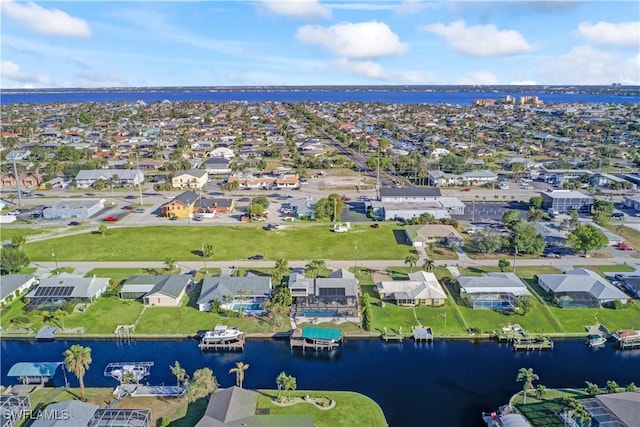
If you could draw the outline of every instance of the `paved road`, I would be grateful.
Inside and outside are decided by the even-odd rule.
[[[560,260],[551,258],[537,259],[516,259],[516,267],[533,266],[552,266],[564,270],[575,265],[597,265],[636,264],[640,267],[640,260],[631,258],[625,259],[611,259],[571,257],[566,257]],[[158,261],[84,262],[66,261],[58,260],[58,266],[73,266],[75,274],[83,275],[95,268],[161,268],[165,266],[164,262]],[[274,267],[276,261],[255,261],[244,260],[240,261],[206,261],[206,267],[224,269],[232,267],[255,268],[263,268]],[[470,267],[477,266],[497,266],[498,260],[473,260],[464,255],[458,260],[442,260],[436,261],[436,266],[446,266]],[[404,260],[358,260],[358,266],[373,270],[384,270],[389,267],[396,266],[404,266]],[[193,270],[197,270],[203,267],[203,261],[177,261],[176,263],[183,273]],[[35,262],[31,264],[38,269],[36,274],[45,275],[55,268],[55,262]],[[327,266],[334,269],[354,267],[354,260],[326,260]],[[303,268],[309,261],[302,260],[289,261],[290,268]],[[513,258],[509,260],[513,265]]]

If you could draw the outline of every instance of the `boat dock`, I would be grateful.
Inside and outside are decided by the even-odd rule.
[[[342,331],[339,329],[312,327],[306,327],[302,329],[295,329],[290,336],[290,348],[301,348],[303,351],[309,348],[319,352],[324,350],[331,351],[339,347],[342,337]]]
[[[431,328],[423,326],[419,326],[413,328],[412,335],[414,341],[418,342],[422,342],[433,343],[433,332]]]
[[[526,337],[527,333],[520,325],[516,324],[509,324],[508,326],[502,327],[500,331],[495,331],[491,334],[491,338],[497,339],[498,342],[513,342],[516,340]]]
[[[210,341],[202,340],[199,347],[201,351],[244,351],[245,341],[245,334],[243,333],[233,340],[223,341]]]
[[[404,334],[402,332],[402,328],[400,327],[398,331],[398,332],[393,331],[389,331],[385,326],[383,334],[381,336],[384,341],[402,342],[404,338]]]
[[[49,325],[45,325],[38,331],[34,339],[37,341],[54,341],[55,339],[55,335],[59,330],[59,328],[50,326]]]
[[[585,326],[586,331],[589,336],[594,335],[600,335],[608,338],[610,335],[610,333],[608,329],[605,325],[601,324],[597,323],[599,324]]]
[[[640,348],[640,330],[621,330],[611,335],[617,342],[620,350],[633,349]]]
[[[543,336],[537,337],[530,337],[515,339],[512,344],[513,348],[513,351],[520,351],[543,350],[552,350],[554,346],[553,341],[547,337]]]

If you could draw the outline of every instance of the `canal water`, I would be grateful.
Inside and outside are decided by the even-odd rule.
[[[386,343],[381,340],[350,340],[334,353],[322,353],[291,351],[287,340],[249,340],[243,353],[200,353],[196,341],[59,341],[48,343],[36,343],[31,341],[3,340],[1,344],[1,380],[3,385],[16,383],[16,378],[7,378],[8,371],[15,362],[62,361],[62,352],[75,343],[91,347],[93,361],[85,377],[86,386],[115,386],[117,381],[102,374],[108,362],[155,361],[150,374],[145,380],[154,385],[176,383],[168,368],[177,360],[190,373],[201,367],[211,367],[222,388],[233,385],[236,377],[228,372],[239,360],[251,365],[245,375],[244,388],[276,388],[275,378],[283,371],[296,377],[299,389],[351,390],[362,393],[373,399],[382,407],[389,425],[401,427],[424,426],[482,426],[481,412],[494,410],[523,386],[515,380],[520,367],[532,368],[540,377],[539,383],[549,387],[583,387],[585,380],[604,386],[608,380],[614,380],[623,386],[633,381],[640,386],[640,350],[617,351],[609,342],[606,347],[590,350],[583,340],[556,340],[554,350],[550,352],[513,352],[508,345],[489,341],[438,340],[431,344],[417,344],[407,340],[402,343]],[[58,385],[65,384],[61,369],[53,382]],[[67,373],[70,384],[77,387],[77,378]]]

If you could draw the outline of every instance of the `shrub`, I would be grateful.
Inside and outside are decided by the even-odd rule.
[[[618,300],[614,300],[608,304],[608,307],[613,309],[615,310],[619,310],[624,308],[625,306],[622,302]]]

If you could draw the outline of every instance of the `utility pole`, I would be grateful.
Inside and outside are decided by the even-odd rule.
[[[57,258],[56,258],[54,250],[52,250],[51,254],[54,260],[55,264],[56,271],[59,267],[58,266]]]
[[[204,248],[204,242],[201,242],[201,248],[203,260],[203,267],[206,273],[207,268],[206,265],[206,256]]]
[[[355,250],[355,269],[356,275],[358,272],[358,266],[357,262],[358,262],[357,252],[358,246],[357,247],[357,242],[356,240],[354,248]]]
[[[140,179],[138,187],[139,186],[140,203],[140,207],[143,207],[143,200],[142,189],[141,184],[142,186],[142,179],[141,181]],[[136,160],[138,176],[139,177],[140,172],[139,165],[138,154],[137,149],[135,153],[136,155]]]
[[[518,251],[517,246],[514,246],[514,255],[513,270],[514,274],[516,270],[516,258],[518,254]]]
[[[16,161],[16,155],[17,154],[13,153],[13,166],[14,176],[16,183],[16,189],[18,201],[18,206],[21,208],[22,204],[19,175],[18,176]]]

